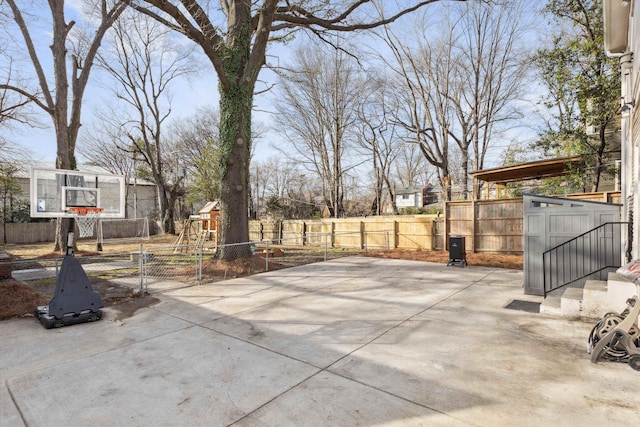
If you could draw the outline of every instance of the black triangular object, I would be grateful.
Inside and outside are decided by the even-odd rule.
[[[66,315],[72,314],[77,315],[86,311],[96,312],[103,307],[103,302],[99,294],[93,290],[89,279],[78,260],[72,255],[66,255],[63,260],[62,265],[57,278],[54,296],[49,304],[48,314],[58,319],[62,319]]]

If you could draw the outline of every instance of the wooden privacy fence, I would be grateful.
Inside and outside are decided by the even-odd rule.
[[[523,253],[523,204],[522,199],[513,199],[509,200],[492,200],[447,202],[445,215],[447,236],[461,236],[465,238],[465,246],[467,251],[478,252],[492,252]]]
[[[466,250],[474,252],[524,253],[524,233],[523,222],[524,214],[522,198],[512,199],[464,201],[447,202],[445,210],[445,244],[448,236],[464,236]],[[594,201],[613,204],[621,202],[620,192],[602,192],[596,193],[571,194],[562,197],[572,199]]]
[[[370,249],[391,249],[395,248],[410,249],[447,250],[448,236],[463,236],[465,240],[466,250],[474,252],[492,252],[521,254],[524,250],[523,199],[510,199],[447,202],[444,218],[433,215],[381,216],[375,217],[312,220],[250,221],[250,239],[254,241],[267,240],[297,245],[329,245],[335,247]],[[620,192],[568,195],[567,198],[613,203],[620,203]]]
[[[309,220],[257,221],[251,221],[249,226],[250,232],[250,239],[254,241],[267,240],[295,245],[328,245],[335,247],[370,249],[388,249],[397,248],[434,250],[442,247],[437,245],[442,238],[433,237],[444,227],[437,225],[443,221],[434,215],[417,215],[413,216],[387,216],[356,218]]]

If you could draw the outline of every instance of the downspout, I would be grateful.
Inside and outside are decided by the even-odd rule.
[[[637,184],[634,162],[634,146],[633,123],[635,101],[633,91],[633,62],[629,36],[631,19],[632,5],[635,10],[635,2],[631,0],[603,0],[604,49],[608,57],[619,57],[621,72],[621,145],[622,166],[621,179],[621,193],[623,205],[622,220],[631,222],[629,231],[626,236],[621,236],[624,243],[622,263],[626,263],[626,258],[630,254],[633,258],[637,258],[639,254],[633,236],[638,236],[637,226],[633,221],[634,211],[638,211],[638,199],[634,195]]]
[[[633,236],[638,235],[634,221],[634,215],[636,199],[634,190],[637,184],[635,177],[637,173],[634,158],[634,146],[632,132],[635,101],[633,94],[633,56],[631,52],[620,56],[621,84],[621,152],[622,162],[621,185],[621,195],[624,208],[622,212],[622,221],[630,223],[628,232],[626,236],[622,236],[622,240],[625,244],[622,263],[625,264],[629,262],[631,258],[638,258],[638,248],[635,248]]]

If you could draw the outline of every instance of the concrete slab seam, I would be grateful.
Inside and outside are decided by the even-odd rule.
[[[327,368],[316,374],[316,375],[322,372],[327,372],[331,374],[342,378],[348,381],[356,383],[368,388],[370,388],[401,400],[415,405],[437,413],[453,419],[464,423],[468,425],[472,425],[476,426],[481,427],[481,424],[471,424],[468,420],[456,417],[448,413],[427,405],[416,402],[407,398],[375,386],[333,371]]]
[[[18,377],[8,378],[5,380],[7,389],[10,390],[8,381],[15,379],[57,366],[73,363],[80,360],[87,359],[92,357],[128,347],[164,336],[189,329],[199,325],[190,324],[182,328],[180,328],[131,342],[125,343],[126,344],[119,343],[117,347],[109,348],[93,353],[85,354],[79,357],[67,359],[61,362],[49,365],[45,367],[23,372]],[[179,319],[183,321],[185,319]],[[166,313],[161,313],[166,315]]]
[[[331,370],[330,368],[342,360],[365,347],[373,342],[419,315],[465,290],[483,280],[497,270],[493,270],[481,278],[443,298],[439,301],[410,316],[394,325],[381,332],[370,340],[339,358],[324,367],[318,367],[308,362],[299,360],[295,358],[245,340],[211,328],[206,328],[222,334],[239,340],[271,352],[306,364],[315,367],[319,369],[319,371],[290,388],[236,421],[237,422],[247,417],[273,401],[299,386],[305,382],[321,373],[326,372],[375,390],[429,410],[451,418],[460,421],[468,423],[468,420],[459,419],[437,409],[413,401],[385,390],[381,389],[338,373]]]
[[[5,386],[8,392],[12,402],[18,413],[19,414],[24,426],[27,426],[27,423],[25,419],[22,411],[13,394],[9,384],[9,379],[5,380]]]
[[[332,366],[359,350],[372,343],[386,334],[390,332],[441,303],[446,301],[461,292],[482,281],[497,270],[494,269],[479,279],[447,296],[416,313],[400,321],[396,324],[383,331],[365,343],[339,358],[324,367],[315,365],[306,361],[295,358],[290,355],[284,354],[267,347],[255,343],[219,330],[212,327],[208,327],[203,325],[197,325],[220,334],[246,343],[279,355],[308,365],[323,371],[328,369]],[[255,307],[241,311],[232,315],[226,315],[216,320],[233,317],[246,311],[253,311]],[[289,297],[283,300],[289,300],[302,296],[300,295]],[[309,294],[317,294],[318,288]],[[264,305],[267,306],[275,304],[275,301]],[[327,371],[333,374],[333,372]]]
[[[318,366],[291,356],[260,345],[215,329],[202,326],[203,327],[225,336],[232,338],[281,356],[300,362],[318,369],[318,371],[261,405],[237,420],[233,423],[239,422],[255,413],[267,405],[295,389],[307,381],[324,372],[340,377],[344,379],[378,391],[390,396],[421,407],[459,421],[466,422],[468,425],[468,420],[461,420],[435,408],[430,407],[416,402],[382,389],[354,379],[333,371],[330,368],[340,361],[365,347],[384,335],[409,321],[416,316],[453,296],[463,290],[468,288],[474,284],[475,282],[458,291],[457,291],[438,302],[388,328],[370,340],[339,358],[324,367]]]
[[[414,314],[400,321],[396,324],[388,328],[377,335],[367,342],[356,348],[350,352],[339,358],[328,365],[322,369],[328,370],[332,366],[349,356],[358,351],[377,340],[383,336],[410,321],[415,317],[420,315],[441,303],[445,301],[474,285],[477,282],[474,282],[458,290]]]
[[[320,370],[318,373],[325,369],[321,366],[317,366],[307,361],[296,358],[290,355],[284,354],[280,352],[264,346],[255,343],[250,341],[213,328],[202,325],[196,325],[205,329],[219,334],[223,336],[237,340],[269,352],[286,358],[312,367]]]
[[[238,423],[250,416],[271,403],[295,389],[304,383],[313,378],[324,371],[324,369],[320,369],[313,374],[290,387],[286,390],[260,405],[233,422],[231,425]],[[274,353],[279,354],[279,353],[271,351]],[[290,357],[291,359],[295,359]]]

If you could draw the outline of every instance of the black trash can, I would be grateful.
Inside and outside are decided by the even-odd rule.
[[[465,238],[462,236],[449,236],[449,261],[447,266],[456,265],[463,267],[467,264],[466,259],[465,242]]]

